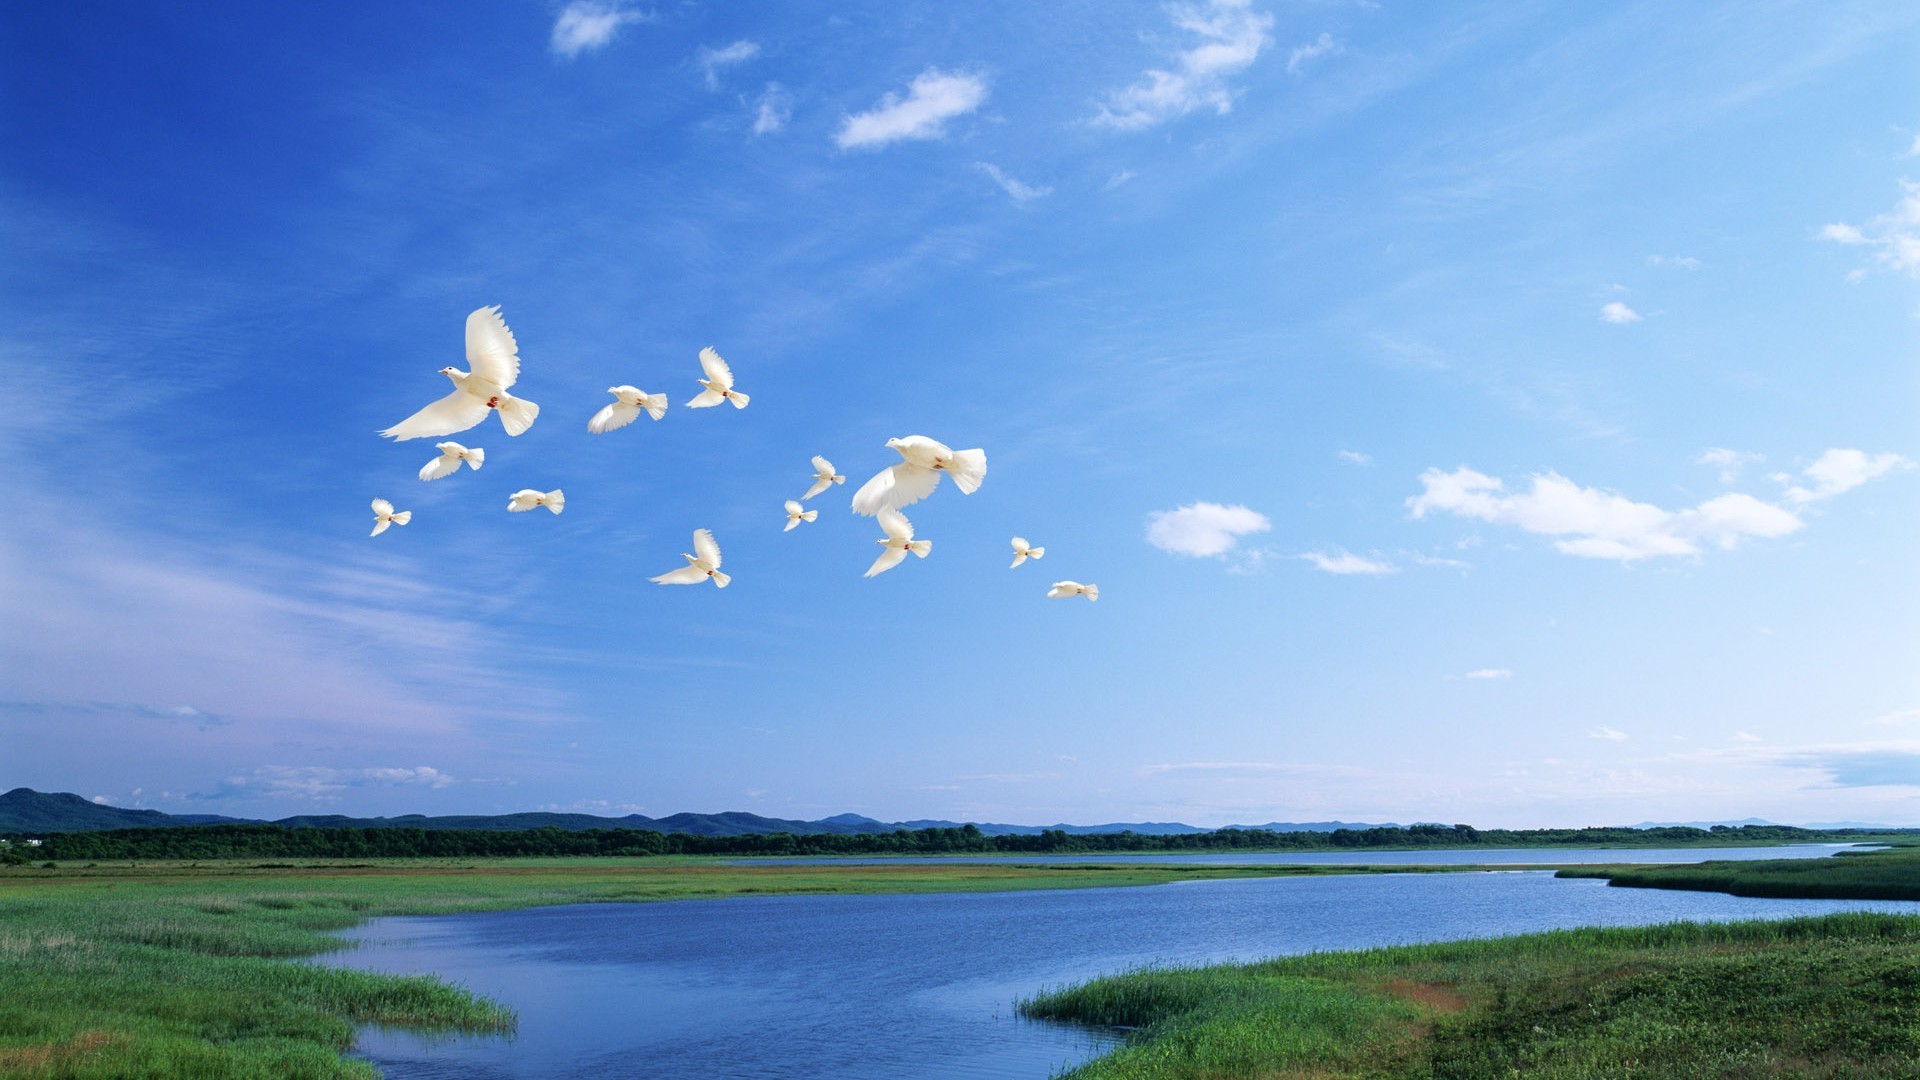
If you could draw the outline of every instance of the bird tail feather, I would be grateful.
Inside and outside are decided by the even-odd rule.
[[[410,522],[411,516],[411,511],[402,511],[392,515],[391,521],[395,524],[404,526]]]
[[[731,580],[730,575],[718,571],[714,571],[711,576],[717,588],[726,588],[729,584]]]
[[[643,400],[643,405],[652,418],[657,421],[662,419],[668,407],[668,399],[666,393],[656,393],[646,396]]]
[[[497,408],[503,425],[510,436],[517,436],[529,429],[536,419],[539,412],[539,406],[529,400],[503,395]]]
[[[556,489],[547,493],[544,498],[544,505],[555,515],[561,514],[565,506],[565,498],[563,490]]]
[[[743,409],[747,407],[749,403],[749,395],[736,391],[731,391],[728,398],[736,409]]]
[[[485,451],[481,448],[474,448],[469,451],[466,459],[469,467],[473,470],[477,470],[481,468],[484,462],[485,456]]]
[[[915,540],[907,543],[907,549],[918,557],[925,558],[930,552],[932,544],[931,540]]]
[[[1029,557],[1037,560],[1043,558],[1045,551],[1044,547],[1030,548],[1026,554]]]
[[[964,493],[971,494],[979,488],[987,472],[987,463],[984,449],[976,449],[956,451],[945,469]]]
[[[1099,598],[1099,589],[1097,585],[1090,584],[1085,587],[1084,592],[1090,602],[1096,602]]]

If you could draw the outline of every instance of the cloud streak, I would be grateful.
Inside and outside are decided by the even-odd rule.
[[[623,25],[646,20],[647,16],[622,9],[618,5],[588,0],[574,0],[561,10],[551,31],[549,46],[553,54],[570,60],[585,52],[596,50],[610,43]]]
[[[1141,130],[1207,107],[1222,115],[1230,113],[1236,93],[1226,80],[1251,66],[1271,40],[1267,32],[1274,22],[1272,16],[1254,11],[1247,0],[1214,0],[1204,5],[1177,5],[1170,9],[1176,26],[1197,41],[1175,54],[1171,67],[1148,69],[1137,82],[1108,95],[1091,122],[1095,125],[1123,131]]]
[[[902,140],[930,140],[944,137],[946,122],[977,110],[989,95],[985,79],[963,72],[946,73],[929,67],[912,81],[905,96],[889,92],[870,110],[847,117],[834,140],[842,150],[877,148]]]
[[[1266,516],[1243,505],[1225,505],[1201,501],[1169,511],[1155,511],[1149,515],[1146,536],[1149,543],[1163,551],[1193,557],[1215,557],[1224,555],[1235,548],[1240,537],[1270,531],[1271,523]]]

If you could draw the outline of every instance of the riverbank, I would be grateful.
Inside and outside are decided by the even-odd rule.
[[[735,866],[699,858],[645,859],[404,860],[388,862],[136,864],[0,869],[0,1077],[373,1077],[371,1066],[341,1057],[358,1025],[378,1024],[463,1032],[511,1031],[512,1009],[434,978],[405,978],[336,969],[296,961],[343,945],[332,933],[379,915],[436,914],[554,905],[790,894],[954,892],[1105,887],[1206,879],[1365,873],[1408,868],[1053,865]]]
[[[1563,931],[1486,940],[1307,955],[1264,962],[1124,973],[1027,999],[1019,1008],[1028,1017],[1137,1029],[1135,1041],[1068,1074],[1074,1080],[1145,1080],[1217,1076],[1542,1077],[1799,1076],[1920,1077],[1920,989],[1911,976],[1920,962],[1920,917],[1844,914],[1774,922],[1680,923],[1649,927]]]
[[[1909,842],[1881,851],[1841,852],[1829,859],[1807,860],[1710,861],[1696,864],[1659,866],[1598,865],[1558,870],[1557,876],[1571,878],[1605,878],[1612,886],[1722,892],[1749,897],[1847,899],[1920,900],[1920,847]]]

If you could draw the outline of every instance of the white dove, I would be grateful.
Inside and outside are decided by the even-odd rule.
[[[506,390],[517,382],[520,366],[514,337],[501,316],[499,305],[474,310],[466,322],[466,355],[472,371],[462,372],[450,366],[439,370],[455,384],[455,391],[379,434],[400,441],[453,434],[478,425],[490,411],[497,410],[509,436],[517,436],[532,426],[540,410],[536,403],[509,395]]]
[[[831,462],[821,456],[815,455],[811,461],[816,471],[813,475],[814,483],[801,498],[809,499],[819,494],[833,484],[844,484],[846,476],[836,473]]]
[[[600,434],[628,425],[644,410],[658,422],[669,407],[666,394],[650,394],[628,385],[608,387],[608,392],[616,396],[616,401],[604,407],[589,420],[588,429],[591,433]]]
[[[469,448],[456,442],[436,443],[435,448],[441,451],[441,455],[429,461],[419,472],[419,478],[423,481],[430,481],[445,477],[457,472],[463,460],[473,471],[481,468],[484,462],[485,452],[483,448]]]
[[[931,540],[915,540],[913,527],[906,517],[895,510],[883,509],[878,512],[878,521],[887,537],[876,542],[886,547],[863,576],[873,577],[899,564],[909,551],[922,559],[930,553]]]
[[[818,510],[803,510],[800,502],[793,500],[786,500],[784,505],[787,515],[787,523],[783,531],[790,531],[803,521],[811,523],[818,517]]]
[[[388,500],[376,497],[371,504],[375,517],[375,524],[369,536],[378,536],[394,524],[405,526],[411,520],[411,511],[396,512]]]
[[[1083,584],[1069,580],[1054,582],[1046,595],[1050,598],[1070,598],[1084,594],[1091,602],[1097,602],[1099,595],[1099,587],[1094,584]]]
[[[718,588],[725,588],[730,582],[730,576],[717,570],[722,561],[721,551],[709,530],[699,529],[693,533],[693,544],[697,555],[683,554],[689,565],[652,578],[653,583],[666,584],[698,584],[710,578]]]
[[[1016,536],[1011,540],[1014,557],[1010,567],[1017,567],[1029,558],[1040,559],[1044,556],[1045,547],[1031,547],[1024,538]]]
[[[699,360],[706,375],[706,379],[696,380],[704,387],[703,391],[687,403],[687,408],[701,408],[714,406],[723,401],[729,401],[738,409],[745,409],[749,402],[749,395],[732,390],[734,378],[727,364],[712,347],[708,345],[699,352]]]
[[[963,493],[970,494],[978,489],[987,471],[986,455],[983,449],[956,451],[933,439],[918,435],[887,440],[887,446],[896,450],[906,460],[878,473],[855,493],[851,506],[857,514],[872,516],[882,509],[897,509],[918,501],[935,491],[942,473],[951,474]]]
[[[557,489],[543,493],[533,489],[523,489],[511,495],[507,509],[511,512],[524,512],[543,505],[555,515],[562,513],[565,505],[564,491]]]

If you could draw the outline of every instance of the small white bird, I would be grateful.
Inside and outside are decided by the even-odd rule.
[[[1029,558],[1040,559],[1044,556],[1045,547],[1031,547],[1024,538],[1016,536],[1011,539],[1014,556],[1010,568],[1019,566]]]
[[[978,489],[987,471],[986,455],[982,449],[956,451],[931,438],[916,435],[888,440],[887,446],[896,450],[905,459],[874,476],[855,493],[851,504],[855,513],[872,516],[882,509],[898,509],[924,498],[935,490],[943,473],[950,474],[963,493],[970,494]]]
[[[833,464],[823,457],[817,455],[812,458],[812,464],[816,470],[813,475],[814,483],[802,497],[803,500],[812,498],[828,488],[831,484],[844,484],[845,476],[835,472]]]
[[[434,446],[441,454],[422,467],[418,474],[421,481],[430,481],[445,477],[457,472],[463,460],[473,470],[481,469],[486,454],[483,448],[469,448],[456,442],[442,442]]]
[[[699,352],[699,360],[706,375],[706,379],[696,380],[704,387],[703,391],[687,403],[687,408],[701,408],[714,406],[724,401],[729,401],[738,409],[745,409],[749,402],[749,395],[732,390],[734,378],[727,364],[712,347],[708,345]]]
[[[432,403],[396,425],[378,434],[400,441],[458,433],[479,424],[489,412],[497,410],[509,436],[517,436],[531,427],[539,412],[538,404],[509,395],[506,390],[517,382],[520,368],[516,342],[497,305],[476,310],[468,316],[466,326],[466,355],[472,371],[462,372],[450,366],[439,370],[455,384],[454,392]]]
[[[725,588],[730,582],[730,576],[718,570],[722,560],[721,552],[709,530],[699,529],[693,533],[693,545],[697,554],[693,555],[683,554],[689,565],[649,579],[657,584],[698,584],[710,578],[718,588]]]
[[[593,434],[605,433],[632,423],[644,409],[656,422],[663,417],[668,407],[668,399],[664,393],[650,394],[628,385],[608,387],[608,392],[616,396],[616,401],[604,407],[589,420],[588,429]]]
[[[818,510],[804,510],[800,502],[793,500],[786,500],[784,505],[787,515],[787,523],[783,531],[790,531],[803,521],[810,523],[816,520],[818,514]]]
[[[913,527],[906,517],[893,509],[881,509],[876,517],[887,537],[876,542],[885,548],[866,573],[864,577],[873,577],[899,564],[909,551],[923,559],[930,553],[931,540],[915,540]]]
[[[377,536],[388,529],[390,525],[398,524],[403,526],[409,523],[411,518],[411,511],[396,512],[388,499],[376,498],[371,503],[375,523],[370,536]]]
[[[523,489],[511,495],[507,509],[511,512],[524,512],[543,505],[555,515],[562,513],[565,505],[564,491],[557,489],[543,493],[533,489]]]
[[[1091,602],[1097,602],[1099,595],[1099,587],[1094,584],[1083,584],[1069,580],[1054,582],[1046,595],[1050,598],[1070,598],[1084,594]]]

